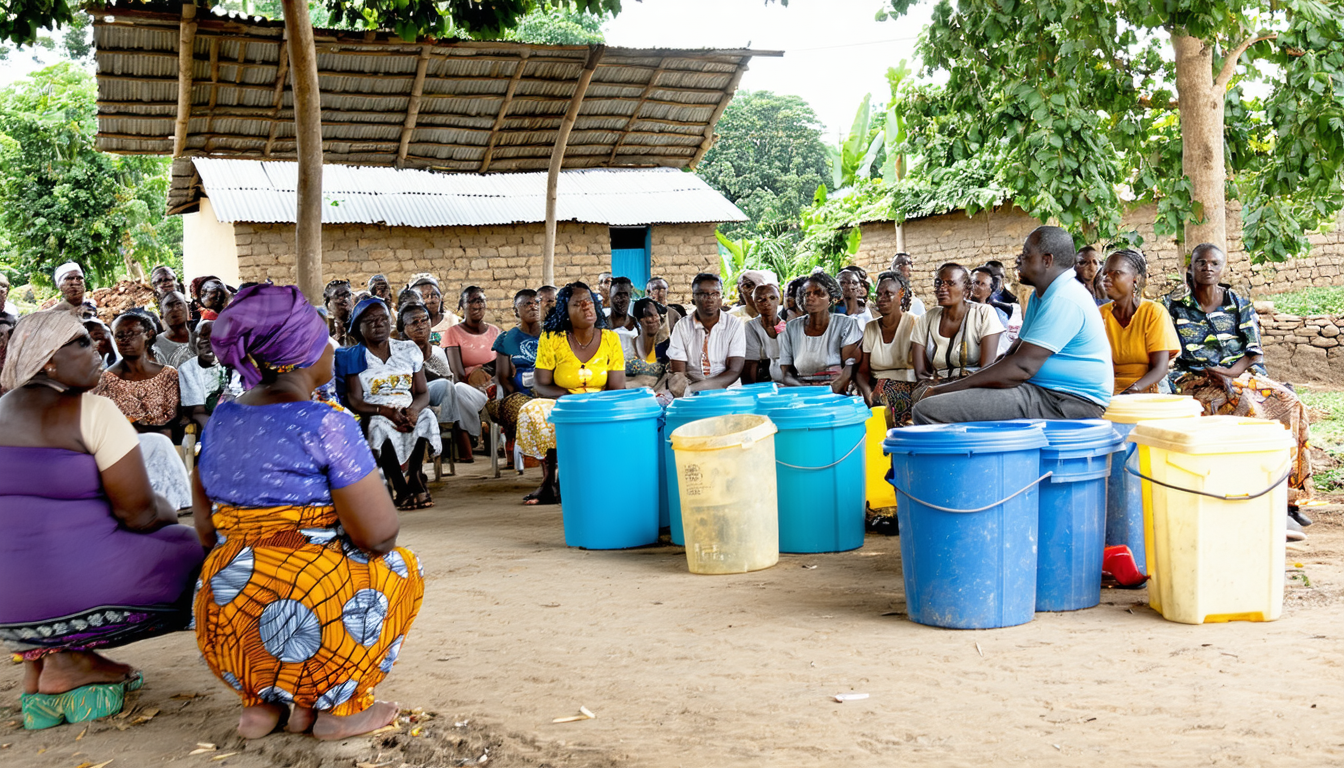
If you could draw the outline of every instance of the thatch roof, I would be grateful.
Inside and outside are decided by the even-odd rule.
[[[455,172],[540,171],[547,167],[560,122],[574,98],[581,73],[593,52],[588,46],[550,46],[508,42],[442,41],[406,42],[388,33],[315,30],[320,82],[325,162],[393,166]],[[297,154],[283,22],[198,13],[193,32],[180,31],[181,11],[123,1],[96,12],[94,35],[98,68],[98,149],[113,153],[293,160]],[[781,53],[743,50],[665,50],[610,47],[602,50],[564,155],[564,168],[693,167],[713,143],[713,130],[753,55],[777,56]],[[187,77],[179,77],[179,39],[188,38],[193,53]],[[177,127],[179,93],[191,101],[190,119]]]

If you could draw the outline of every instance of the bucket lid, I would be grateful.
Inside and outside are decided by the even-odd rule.
[[[789,397],[779,395],[758,397],[758,412],[770,417],[780,429],[799,429],[833,427],[865,423],[873,415],[861,397],[848,397],[832,393],[828,396]]]
[[[779,388],[772,382],[763,382],[722,389],[702,390],[692,393],[692,398],[717,397],[717,396],[749,394],[753,396],[765,394],[774,394]]]
[[[685,397],[676,399],[668,406],[666,414],[669,419],[688,420],[722,415],[754,412],[756,408],[756,398],[749,393],[734,393],[708,397]],[[729,390],[719,390],[724,393]]]
[[[1048,443],[1041,420],[1020,420],[1015,421],[920,425],[889,430],[882,449],[885,454],[952,454],[997,453],[1045,448]]]
[[[1048,441],[1047,449],[1060,450],[1085,450],[1110,447],[1118,450],[1124,439],[1115,429],[1112,423],[1103,419],[1057,420],[1033,419],[1014,420],[1010,423],[1032,423],[1041,425]]]
[[[1193,397],[1178,395],[1154,394],[1114,395],[1102,418],[1111,422],[1129,424],[1152,419],[1170,419],[1194,417],[1203,415],[1203,406]]]
[[[735,447],[744,447],[775,434],[778,427],[767,417],[754,414],[734,414],[717,416],[696,420],[675,429],[670,437],[673,450],[683,451],[709,451]]]
[[[829,385],[808,385],[810,386],[786,387],[776,387],[776,393],[781,396],[794,397],[804,397],[813,396],[832,395],[836,394]]]
[[[661,416],[662,409],[652,391],[647,388],[617,390],[567,395],[558,399],[550,415],[550,423],[590,423],[596,421],[624,421]]]
[[[1295,443],[1287,428],[1278,421],[1231,416],[1213,416],[1196,419],[1149,420],[1139,424],[1129,435],[1130,442],[1190,455],[1255,453],[1292,449]]]

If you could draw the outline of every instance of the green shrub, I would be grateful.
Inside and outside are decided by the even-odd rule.
[[[1269,297],[1278,312],[1301,316],[1314,315],[1344,315],[1344,286],[1333,286],[1331,287],[1317,287],[1280,294]]]

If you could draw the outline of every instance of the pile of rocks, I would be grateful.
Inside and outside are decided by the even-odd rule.
[[[1315,381],[1339,385],[1344,383],[1344,316],[1332,315],[1317,315],[1302,317],[1277,312],[1272,302],[1256,302],[1254,306],[1259,316],[1267,364],[1273,377],[1289,381]]]

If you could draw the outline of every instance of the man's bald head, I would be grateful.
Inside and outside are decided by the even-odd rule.
[[[1034,230],[1027,239],[1027,246],[1042,255],[1049,255],[1053,257],[1053,268],[1058,269],[1073,269],[1077,260],[1077,255],[1072,236],[1063,228],[1051,226],[1041,226]]]

